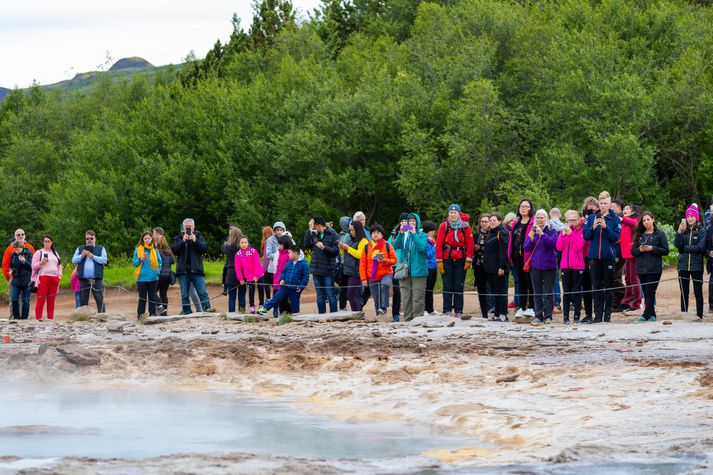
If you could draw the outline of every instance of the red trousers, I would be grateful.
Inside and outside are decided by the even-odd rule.
[[[641,293],[640,282],[636,268],[636,258],[625,259],[624,270],[626,286],[624,297],[621,301],[621,305],[626,305],[633,310],[638,310],[641,306],[642,297]]]
[[[40,276],[37,294],[37,300],[35,310],[35,315],[37,320],[42,319],[43,310],[45,303],[47,304],[47,319],[52,320],[54,315],[55,301],[60,280],[58,277],[48,276]]]

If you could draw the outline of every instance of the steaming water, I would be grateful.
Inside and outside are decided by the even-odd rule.
[[[0,383],[0,455],[13,455],[30,458],[42,458],[75,455],[94,457],[126,457],[139,458],[183,452],[244,452],[258,454],[308,457],[376,459],[417,455],[427,450],[464,447],[473,442],[406,425],[375,423],[347,423],[308,414],[291,405],[237,397],[221,393],[199,392],[173,392],[138,389],[86,389],[11,387]]]

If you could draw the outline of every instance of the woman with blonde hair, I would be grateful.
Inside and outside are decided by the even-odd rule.
[[[234,309],[237,296],[237,292],[239,285],[235,269],[235,256],[239,249],[241,239],[244,235],[238,227],[232,227],[226,240],[222,246],[221,250],[226,257],[226,261],[224,267],[224,289],[228,296],[228,307]]]
[[[166,316],[168,308],[168,289],[171,284],[175,282],[175,274],[173,274],[172,267],[175,261],[172,251],[166,240],[164,235],[155,235],[154,244],[162,260],[161,270],[160,270],[157,288],[160,305],[156,312],[160,315]]]

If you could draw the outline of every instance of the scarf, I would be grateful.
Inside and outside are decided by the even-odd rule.
[[[457,221],[453,221],[449,219],[448,219],[450,227],[453,229],[454,237],[455,242],[459,242],[458,236],[458,232],[457,231],[465,225],[460,216],[459,216]]]
[[[140,259],[144,255],[147,250],[149,253],[149,261],[150,267],[154,270],[158,270],[158,262],[157,253],[155,248],[152,244],[147,246],[139,245],[137,249],[137,255]],[[134,278],[138,279],[142,268],[145,261],[141,261],[141,263],[136,268],[134,274]]]

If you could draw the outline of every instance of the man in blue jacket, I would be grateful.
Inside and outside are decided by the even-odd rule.
[[[590,246],[588,255],[593,294],[595,318],[590,323],[610,322],[612,310],[612,289],[614,284],[615,262],[617,255],[617,243],[620,239],[621,227],[621,220],[615,213],[610,210],[611,202],[611,197],[608,192],[604,191],[599,194],[599,210],[588,217],[584,227],[583,234],[584,239],[590,241]]]
[[[305,260],[301,258],[301,251],[298,245],[292,245],[288,251],[290,259],[284,267],[280,275],[279,288],[273,297],[262,307],[258,308],[258,314],[262,315],[266,315],[270,309],[278,306],[280,302],[286,298],[289,299],[291,314],[295,315],[299,314],[300,308],[300,297],[302,292],[309,282],[310,267]]]

